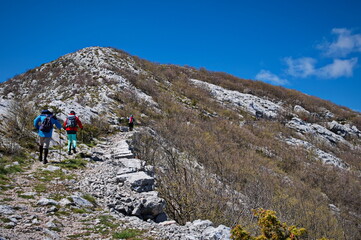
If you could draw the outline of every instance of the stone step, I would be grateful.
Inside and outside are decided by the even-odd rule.
[[[134,156],[134,154],[130,152],[128,153],[123,153],[115,154],[113,155],[115,159],[128,158],[133,158]]]

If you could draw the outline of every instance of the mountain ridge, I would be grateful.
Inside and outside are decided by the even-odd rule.
[[[181,223],[200,218],[213,220],[216,224],[234,225],[238,220],[243,224],[251,226],[252,219],[249,215],[250,209],[260,207],[279,210],[283,219],[300,222],[310,229],[312,237],[340,237],[342,232],[347,230],[350,238],[360,235],[359,218],[361,211],[357,205],[360,193],[361,151],[361,115],[347,108],[338,106],[330,102],[292,90],[274,86],[262,82],[241,79],[228,74],[174,65],[156,64],[113,48],[91,47],[68,54],[0,84],[0,120],[10,120],[9,110],[14,102],[24,101],[37,109],[49,108],[56,112],[62,120],[70,110],[74,110],[91,127],[104,134],[123,129],[124,119],[131,113],[135,115],[139,125],[148,126],[151,131],[141,131],[134,141],[134,150],[139,157],[155,166],[161,194],[172,208],[166,209],[169,216]],[[226,191],[215,186],[207,190],[198,181],[215,185],[214,178],[232,191]],[[233,190],[244,195],[244,199],[238,201],[232,198]],[[11,140],[12,136],[1,130],[2,138]],[[0,142],[5,157],[7,153],[7,143]],[[204,201],[196,209],[196,195]],[[16,139],[23,151],[28,151],[24,143]],[[166,181],[184,183],[179,186],[168,185]],[[318,212],[319,216],[301,212],[306,211]],[[55,134],[54,138],[59,144],[61,136]],[[346,181],[350,189],[341,187]],[[323,217],[328,217],[327,224],[322,222]],[[226,209],[216,214],[216,209]],[[291,195],[297,195],[299,199],[293,199]],[[317,198],[321,207],[317,208]],[[334,208],[340,209],[336,214]],[[197,172],[197,168],[204,169]]]

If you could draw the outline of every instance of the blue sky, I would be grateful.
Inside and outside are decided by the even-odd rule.
[[[328,100],[361,112],[361,0],[291,0],[216,1],[210,0],[154,1],[107,0],[91,1],[75,0],[0,1],[0,82],[64,55],[89,46],[114,47],[154,62],[203,67],[209,70],[226,72],[245,79],[256,79],[293,89]]]

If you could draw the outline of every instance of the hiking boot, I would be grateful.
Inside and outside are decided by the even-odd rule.
[[[69,149],[68,154],[68,155],[72,155],[71,151]]]
[[[73,148],[73,152],[76,154],[77,153],[76,148]]]
[[[48,149],[44,149],[44,157],[43,164],[47,164],[48,163],[47,158],[49,149],[48,151]]]
[[[43,146],[39,146],[39,153],[40,151],[39,157],[39,161],[42,162],[43,148]]]

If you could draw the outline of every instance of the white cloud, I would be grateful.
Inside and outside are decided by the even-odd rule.
[[[335,28],[331,30],[333,34],[337,35],[337,39],[335,41],[331,42],[327,42],[318,46],[321,50],[323,50],[325,55],[327,56],[334,57],[345,57],[351,53],[357,52],[361,52],[361,34],[352,34],[352,31],[345,28]]]
[[[354,57],[360,55],[361,51],[361,34],[354,34],[350,29],[344,28],[335,28],[330,32],[336,36],[333,41],[329,42],[327,41],[322,44],[317,46],[318,50],[323,51],[318,55],[323,55],[323,58],[305,57],[300,58],[286,57],[283,60],[287,67],[284,71],[285,75],[297,78],[301,78],[314,77],[326,79],[332,79],[344,77],[352,77],[354,71],[358,66],[358,57]],[[262,70],[257,74],[256,79],[280,85],[289,84],[287,80],[281,78],[267,70]],[[350,56],[352,54],[355,56]]]
[[[267,82],[278,85],[284,85],[288,83],[289,82],[285,79],[282,79],[276,75],[267,70],[262,70],[254,77],[258,80],[264,81]]]
[[[316,69],[315,65],[317,61],[312,58],[304,58],[294,59],[289,57],[284,59],[289,68],[285,72],[291,76],[303,78],[314,76],[326,79],[336,78],[343,77],[350,77],[353,75],[353,71],[357,64],[358,58],[345,59],[345,60],[338,59],[334,59],[332,63]]]
[[[352,59],[347,59],[343,60],[339,59],[334,59],[333,63],[332,63],[321,68],[316,70],[316,75],[323,78],[329,79],[329,78],[350,77],[353,75],[353,71],[358,61],[358,58],[350,58]]]
[[[307,57],[303,58],[295,59],[294,59],[290,57],[284,59],[284,60],[288,66],[288,68],[286,71],[286,73],[292,76],[297,77],[305,78],[306,77],[314,74],[316,61],[315,59]]]

